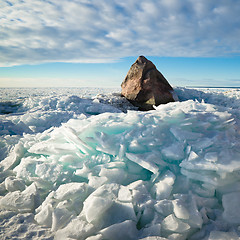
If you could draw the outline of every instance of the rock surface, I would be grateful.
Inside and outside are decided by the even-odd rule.
[[[131,67],[127,74],[126,79],[121,83],[122,90],[121,94],[128,99],[131,103],[139,108],[139,110],[149,110],[153,109],[153,105],[157,106],[163,104],[170,102],[174,102],[173,89],[163,75],[159,72],[154,64],[143,56],[139,56],[135,63]]]

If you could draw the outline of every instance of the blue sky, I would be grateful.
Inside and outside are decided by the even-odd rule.
[[[173,86],[240,86],[240,1],[236,0],[157,0],[121,0],[30,0],[1,0],[0,8],[0,87],[80,87],[84,86],[99,87],[119,87],[131,65],[139,55],[144,55],[155,64]]]

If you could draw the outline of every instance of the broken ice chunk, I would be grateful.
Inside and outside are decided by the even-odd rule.
[[[146,182],[142,181],[143,180],[139,180],[132,183],[127,186],[130,191],[132,195],[132,201],[136,212],[142,212],[148,205],[152,205],[153,201],[153,200],[148,190]]]
[[[62,132],[67,140],[69,142],[73,144],[83,152],[81,153],[88,154],[94,152],[93,148],[86,144],[83,140],[79,138],[76,131],[68,126],[69,127],[64,126],[60,129],[64,130]]]
[[[202,184],[192,183],[192,190],[197,194],[200,196],[205,197],[214,197],[216,188],[215,186],[208,183]]]
[[[160,181],[156,183],[155,183],[153,187],[151,192],[154,193],[155,193],[155,198],[158,200],[164,199],[168,199],[171,193],[173,187],[170,185],[164,182]]]
[[[0,207],[1,209],[12,210],[17,210],[21,211],[26,212],[32,211],[34,206],[34,196],[32,195],[28,196],[23,194],[19,191],[14,191],[16,192],[10,192],[2,198],[0,200]]]
[[[176,199],[177,200],[173,201],[174,209],[174,213],[176,216],[177,217],[185,220],[191,227],[200,228],[202,227],[203,221],[202,217],[199,211],[198,210],[195,198],[194,197],[191,193],[187,194],[174,194],[174,196]]]
[[[87,166],[85,165],[87,164],[83,164],[82,168],[81,169],[77,169],[75,173],[75,175],[80,176],[84,178],[88,178],[88,176],[91,171],[91,169]]]
[[[208,239],[209,240],[239,240],[239,236],[235,233],[237,232],[229,232],[215,231],[211,231],[210,235]]]
[[[149,236],[147,237],[141,238],[138,240],[170,240],[168,239],[163,237],[155,236]]]
[[[98,235],[91,236],[85,239],[86,240],[103,240],[103,238],[102,234],[96,234]]]
[[[115,168],[119,168],[124,169],[126,167],[126,163],[125,162],[115,161],[113,162],[106,163],[102,166],[104,166],[104,168],[111,169]]]
[[[22,179],[13,177],[14,176],[10,176],[5,179],[5,187],[7,191],[11,192],[19,190],[19,191],[23,191],[25,188],[26,187],[24,181]]]
[[[164,199],[164,200],[157,201],[157,202],[154,206],[155,210],[162,215],[166,217],[167,216],[173,213],[173,207],[172,200],[168,200]]]
[[[103,177],[93,176],[91,172],[88,176],[88,185],[95,189],[96,189],[104,184],[108,181],[108,178],[107,177]]]
[[[131,202],[132,200],[132,196],[130,190],[129,191],[128,187],[124,186],[120,186],[120,188],[118,194],[118,200],[122,202]]]
[[[103,235],[99,233],[99,234],[91,236],[83,240],[103,240]],[[71,240],[70,238],[69,240]]]
[[[61,216],[58,214],[68,215],[70,216],[74,214],[78,214],[82,210],[83,202],[93,189],[85,183],[72,182],[74,183],[69,183],[60,185],[58,189],[55,191],[50,192],[50,193],[45,200],[36,211],[37,213],[35,219],[39,224],[54,228],[58,228],[59,225],[63,226],[56,218],[52,224],[52,216]],[[65,210],[67,214],[64,214]],[[56,223],[56,226],[52,225]],[[60,210],[55,210],[58,208]]]
[[[201,173],[191,170],[192,171],[187,170],[184,168],[183,167],[187,166],[188,161],[185,161],[180,164],[181,168],[181,173],[187,177],[187,178],[196,180],[201,181],[208,184],[215,186],[219,185],[218,184],[218,178],[216,174],[217,173],[211,172],[206,172],[206,171]]]
[[[196,200],[196,205],[197,203],[198,208],[204,207],[205,208],[211,208],[213,209],[218,207],[218,199],[213,197],[212,198],[208,197],[201,197],[197,195],[194,195],[194,199]]]
[[[124,170],[120,168],[116,168],[110,169],[102,168],[99,174],[100,177],[105,177],[110,181],[108,182],[115,183],[123,183],[127,176],[127,174]]]
[[[149,203],[150,207],[146,206],[143,211],[141,215],[140,219],[138,223],[138,225],[142,228],[148,225],[153,221],[154,215],[154,208],[152,208],[152,207]]]
[[[144,181],[140,180],[133,182],[127,186],[130,191],[131,191],[132,195],[135,195],[133,194],[135,190],[136,191],[141,193],[143,198],[145,197],[143,196],[150,196],[149,192],[148,191],[148,183]]]
[[[79,202],[83,202],[92,190],[88,185],[89,184],[83,183],[73,182],[71,183],[63,184],[59,186],[54,195],[55,198],[62,201],[71,199],[71,201],[75,200],[76,198],[78,201]]]
[[[51,182],[55,182],[60,179],[60,178],[64,176],[63,168],[61,165],[53,163],[54,162],[50,163],[44,162],[42,163],[38,162],[35,168],[35,174],[33,175],[36,175],[45,180]]]
[[[47,204],[43,206],[41,211],[40,212],[36,214],[34,218],[37,223],[39,224],[50,228],[52,225],[52,216],[53,208],[51,204]]]
[[[157,165],[149,161],[146,161],[145,156],[144,154],[138,154],[126,153],[127,158],[132,161],[136,163],[142,167],[154,173],[158,173],[159,169]]]
[[[204,158],[206,161],[213,162],[217,162],[218,158],[218,156],[217,152],[209,152],[205,154]]]
[[[95,136],[98,143],[98,147],[97,145],[96,150],[112,155],[117,155],[118,145],[116,144],[112,144],[117,141],[113,138],[113,136],[106,134],[108,133],[100,132],[95,132]]]
[[[162,151],[161,151],[164,157],[169,160],[180,160],[184,158],[184,144],[181,142],[176,142],[178,143],[174,143],[171,145],[162,149]]]
[[[143,169],[141,166],[130,160],[128,161],[127,162],[127,169],[128,173],[139,174],[140,174]]]
[[[12,152],[3,160],[0,163],[0,167],[1,171],[6,171],[6,170],[14,168],[15,166],[19,164],[19,162],[24,155],[25,151],[22,143],[20,141],[14,148]]]
[[[6,189],[5,184],[3,181],[1,184],[0,182],[0,195],[4,195],[6,193]]]
[[[33,183],[22,192],[18,191],[10,192],[0,199],[0,209],[11,210],[22,212],[31,212],[34,210],[35,206],[35,201],[37,194],[38,196],[38,191],[34,183]]]
[[[71,154],[65,154],[60,157],[58,161],[63,163],[65,165],[70,165],[74,166],[74,163],[76,166],[76,162],[79,162],[79,154],[81,153],[75,154],[77,155],[73,154],[76,152],[74,151],[72,151]]]
[[[59,143],[52,141],[42,141],[36,143],[28,149],[28,152],[38,154],[48,155],[55,154],[61,154],[61,155],[69,153],[74,152],[77,150],[76,146],[70,143]]]
[[[45,158],[43,156],[40,158],[29,157],[31,156],[25,158],[25,157],[21,159],[21,161],[19,165],[15,167],[13,171],[16,172],[16,177],[18,178],[27,179],[31,177],[36,176],[35,172],[36,166],[39,162],[44,162],[45,160]]]
[[[80,215],[87,219],[88,222],[92,223],[96,226],[100,228],[109,226],[109,225],[125,221],[126,220],[130,220],[137,221],[136,215],[134,211],[132,202],[130,192],[127,187],[124,187],[120,185],[111,183],[113,184],[105,184],[97,189],[85,200],[83,209]],[[121,196],[126,192],[127,196]],[[120,199],[117,198],[120,197]]]
[[[239,181],[232,183],[232,182],[229,184],[222,186],[218,187],[218,192],[222,194],[222,195],[225,194],[233,192],[240,192],[240,181]]]
[[[118,157],[120,160],[123,159],[124,156],[126,151],[126,146],[124,144],[120,144],[119,150]]]
[[[173,135],[174,135],[176,139],[180,141],[189,140],[194,140],[198,139],[202,137],[202,134],[200,133],[192,132],[184,130],[180,129],[182,128],[175,127],[171,127],[170,130]]]
[[[160,167],[158,168],[163,168],[168,166],[168,163],[162,160],[160,152],[156,151],[153,150],[151,153],[147,153],[146,156],[146,160],[151,162],[157,165],[158,166]]]
[[[185,206],[184,207],[184,203],[183,203],[178,199],[172,201],[173,205],[173,210],[176,217],[182,219],[189,219],[189,213]]]
[[[232,193],[224,194],[222,198],[222,202],[224,210],[223,215],[223,217],[227,222],[236,224],[240,224],[240,210],[239,206],[240,196],[240,192],[234,192]]]
[[[99,223],[98,224],[102,226],[104,228],[113,224],[119,223],[124,221],[127,220],[131,220],[135,222],[137,222],[137,219],[136,214],[134,210],[133,205],[131,202],[121,202],[116,199],[110,207],[102,216]]]
[[[190,226],[174,216],[174,214],[172,214],[168,216],[162,221],[162,228],[167,231],[175,232],[179,233],[183,233],[189,230],[190,228]]]
[[[105,198],[107,197],[111,199],[115,199],[116,195],[117,196],[120,186],[121,185],[114,183],[110,183],[112,184],[105,184],[100,187],[93,192],[89,197],[92,196],[96,196],[105,197]]]
[[[138,231],[136,227],[136,223],[130,220],[126,220],[126,221],[120,223],[114,224],[108,227],[101,230],[100,232],[103,236],[104,238],[108,239],[121,240],[125,239],[132,240],[136,240],[136,238],[138,235]]]
[[[211,138],[203,137],[199,139],[192,142],[192,145],[194,149],[195,150],[197,151],[202,150],[211,146],[214,144],[215,139],[213,138]]]
[[[87,221],[90,223],[97,221],[100,217],[101,218],[105,211],[110,208],[113,203],[114,202],[110,199],[102,197],[96,196],[90,196],[84,203],[83,211],[85,214]]]
[[[161,232],[161,224],[158,223],[158,224],[151,225],[148,227],[142,229],[141,237],[143,238],[144,236],[147,240],[148,238],[146,237],[152,236],[160,236]],[[158,239],[157,237],[155,238]]]
[[[184,240],[188,239],[187,236],[188,236],[188,232],[183,232],[185,233],[173,233],[169,235],[168,236],[168,240]]]
[[[113,184],[105,184],[100,187],[96,190],[90,195],[88,197],[84,202],[83,210],[81,214],[84,215],[89,223],[93,222],[97,222],[100,220],[102,216],[111,206],[118,193],[119,189],[119,185],[117,184],[111,183]]]
[[[52,216],[52,226],[51,230],[54,231],[55,231],[66,226],[67,223],[74,217],[75,217],[74,214],[64,207],[63,203],[62,205],[63,205],[62,207],[60,203],[53,211]]]
[[[85,221],[79,217],[76,217],[65,227],[64,228],[57,231],[55,235],[55,239],[62,240],[71,239],[75,239],[84,240],[88,237],[94,234],[95,234],[96,230],[95,226],[92,224]]]
[[[158,200],[167,199],[168,199],[171,193],[173,188],[172,186],[174,183],[176,177],[175,176],[171,171],[166,171],[166,173],[161,177],[159,181],[154,184],[151,190],[152,195]]]
[[[135,153],[143,153],[147,150],[145,145],[141,145],[137,139],[133,139],[130,143],[128,149],[130,152]]]
[[[188,157],[188,161],[192,161],[195,160],[199,158],[198,154],[193,151],[191,151]]]

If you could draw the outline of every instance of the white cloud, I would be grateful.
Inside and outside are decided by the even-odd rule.
[[[240,55],[239,41],[240,37],[239,27],[240,23],[240,2],[232,0],[203,0],[199,1],[191,0],[180,1],[176,0],[146,1],[142,0],[100,0],[30,0],[2,0],[0,4],[0,66],[58,61],[69,62],[107,62],[127,56],[135,56],[141,54],[157,56],[169,56],[198,57]]]

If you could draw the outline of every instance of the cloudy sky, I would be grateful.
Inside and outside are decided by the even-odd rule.
[[[139,55],[144,55],[152,61],[172,85],[178,86],[195,85],[222,86],[240,86],[240,0],[120,0],[0,0],[0,87],[49,86],[98,86],[120,86],[129,68]]]

